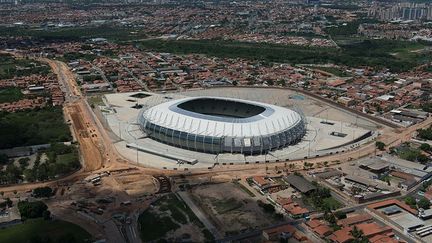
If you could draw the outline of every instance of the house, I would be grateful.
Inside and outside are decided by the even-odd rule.
[[[351,234],[352,227],[345,227],[341,229],[334,232],[333,233],[329,238],[332,242],[341,243],[346,243],[350,242],[355,239],[354,238]]]
[[[255,184],[259,187],[261,188],[270,184],[264,177],[260,176],[254,176],[252,179]]]
[[[316,190],[316,188],[313,184],[302,177],[292,174],[288,175],[283,178],[286,182],[290,184],[290,186],[294,188],[302,193],[308,194],[309,193]]]
[[[278,240],[282,238],[284,239],[288,239],[292,237],[296,231],[295,227],[289,224],[285,224],[287,225],[284,225],[273,227],[269,229],[266,229],[262,231],[262,236],[265,240],[269,241],[273,241]]]
[[[383,234],[385,235],[392,234],[392,228],[389,226],[384,226],[382,227],[380,226],[376,223],[362,223],[356,225],[357,229],[362,231],[365,237],[366,236],[367,238],[371,238],[377,235]]]
[[[328,226],[324,224],[321,224],[321,225],[313,229],[313,230],[320,238],[324,238],[332,234],[332,229]]]
[[[339,220],[337,223],[340,226],[345,226],[343,227],[351,226],[356,224],[368,222],[373,220],[372,216],[368,214],[361,214],[359,215],[354,216]]]
[[[284,210],[293,218],[299,218],[304,217],[308,215],[309,215],[309,210],[305,208],[303,208],[294,203],[292,204],[288,204],[283,206]]]

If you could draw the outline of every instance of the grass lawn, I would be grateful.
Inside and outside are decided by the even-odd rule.
[[[17,101],[23,98],[24,95],[22,93],[19,88],[13,87],[9,87],[11,88],[0,89],[0,103],[12,102]]]
[[[50,238],[52,242],[65,242],[69,239],[75,239],[75,242],[91,242],[91,235],[86,231],[77,225],[68,222],[57,220],[52,221],[48,221],[41,219],[34,219],[32,220],[28,220],[20,225],[13,226],[9,228],[4,229],[0,229],[0,242],[8,242],[21,243],[28,242],[37,237],[43,241],[48,237]]]
[[[79,159],[77,153],[72,152],[72,153],[63,154],[59,155],[57,155],[56,159],[57,163],[61,163],[67,165],[71,163],[73,163],[80,160]]]
[[[398,150],[398,155],[401,159],[405,159],[406,160],[415,162],[420,155],[421,155],[421,151],[418,149],[413,148],[409,147],[405,147],[407,148],[402,148]]]
[[[334,210],[339,208],[343,205],[341,203],[332,197],[327,198],[323,199],[323,204],[327,206],[326,207],[331,209]]]
[[[89,96],[87,99],[89,104],[92,105],[96,106],[103,105],[104,105],[104,103],[102,99],[102,96],[98,95],[94,96]]]

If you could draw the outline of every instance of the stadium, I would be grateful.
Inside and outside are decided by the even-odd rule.
[[[129,160],[139,165],[164,169],[185,170],[227,165],[284,162],[319,157],[356,149],[362,144],[371,142],[378,134],[379,125],[349,112],[329,105],[311,97],[287,89],[248,87],[217,87],[218,88],[184,90],[176,92],[162,92],[158,93],[141,91],[125,93],[105,94],[103,98],[103,105],[99,106],[101,119],[110,132],[116,150]]]
[[[149,137],[157,141],[184,149],[214,154],[225,153],[239,153],[247,155],[263,154],[298,143],[306,133],[306,121],[300,112],[274,105],[251,101],[231,98],[211,97],[190,97],[168,101],[141,111],[138,117],[138,122],[143,132]]]

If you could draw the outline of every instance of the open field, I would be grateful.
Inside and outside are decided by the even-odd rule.
[[[113,176],[118,184],[121,185],[122,189],[129,195],[134,196],[149,195],[155,193],[157,189],[152,176],[148,175],[144,175],[137,171],[135,172],[130,172],[118,174]]]
[[[201,186],[193,189],[191,193],[195,203],[201,207],[208,215],[218,229],[227,235],[235,234],[248,229],[267,226],[279,221],[263,211],[263,210],[254,199],[239,187],[230,182],[228,183],[224,183]]]
[[[80,227],[74,224],[64,221],[56,220],[52,221],[48,221],[41,219],[37,219],[33,220],[29,220],[19,225],[13,226],[9,228],[4,229],[0,229],[0,242],[9,242],[22,243],[31,241],[38,242],[48,242],[47,239],[51,239],[51,242],[91,242],[91,238],[90,234]]]
[[[203,242],[212,240],[211,234],[208,231],[191,210],[184,202],[180,200],[173,194],[169,194],[160,199],[155,203],[154,203],[152,208],[147,210],[140,215],[138,220],[141,238],[144,242],[161,239],[164,239],[170,241],[179,241],[179,239],[189,238],[193,242]]]

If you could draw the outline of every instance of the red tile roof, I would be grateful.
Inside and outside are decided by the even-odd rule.
[[[339,220],[337,223],[338,225],[343,226],[349,226],[360,223],[366,222],[370,220],[372,220],[372,216],[366,213],[364,214],[362,214],[354,216]]]
[[[308,209],[296,206],[288,209],[285,207],[284,207],[288,212],[289,213],[293,215],[297,215],[309,213],[309,210]]]
[[[378,235],[377,235],[369,239],[370,242],[373,243],[396,243],[401,242],[397,240],[386,235],[382,235],[380,234]]]
[[[268,184],[268,183],[265,179],[264,177],[260,176],[254,176],[253,178],[254,182],[258,184],[259,186],[263,186]]]
[[[315,228],[323,224],[320,220],[314,219],[312,220],[311,220],[307,222],[306,221],[306,225],[313,229],[314,228]]]
[[[296,231],[295,227],[291,225],[287,224],[285,225],[283,225],[276,227],[264,230],[262,231],[270,235],[278,235],[282,233],[289,233],[294,234]]]
[[[389,226],[380,227],[377,223],[363,223],[361,224],[356,225],[357,229],[361,230],[365,236],[369,238],[379,234],[383,234],[387,233],[392,232],[392,228]]]
[[[369,204],[367,207],[371,209],[377,209],[382,208],[387,206],[396,205],[409,212],[413,214],[413,215],[417,215],[418,214],[417,210],[413,209],[405,203],[400,201],[396,199],[391,199],[387,200],[375,203]]]
[[[334,232],[329,238],[331,240],[338,243],[343,243],[348,242],[354,239],[351,234],[350,231],[353,229],[350,227],[345,227],[339,230]]]
[[[319,235],[320,237],[324,237],[330,235],[332,233],[332,229],[328,226],[323,224],[313,229],[313,231]]]

